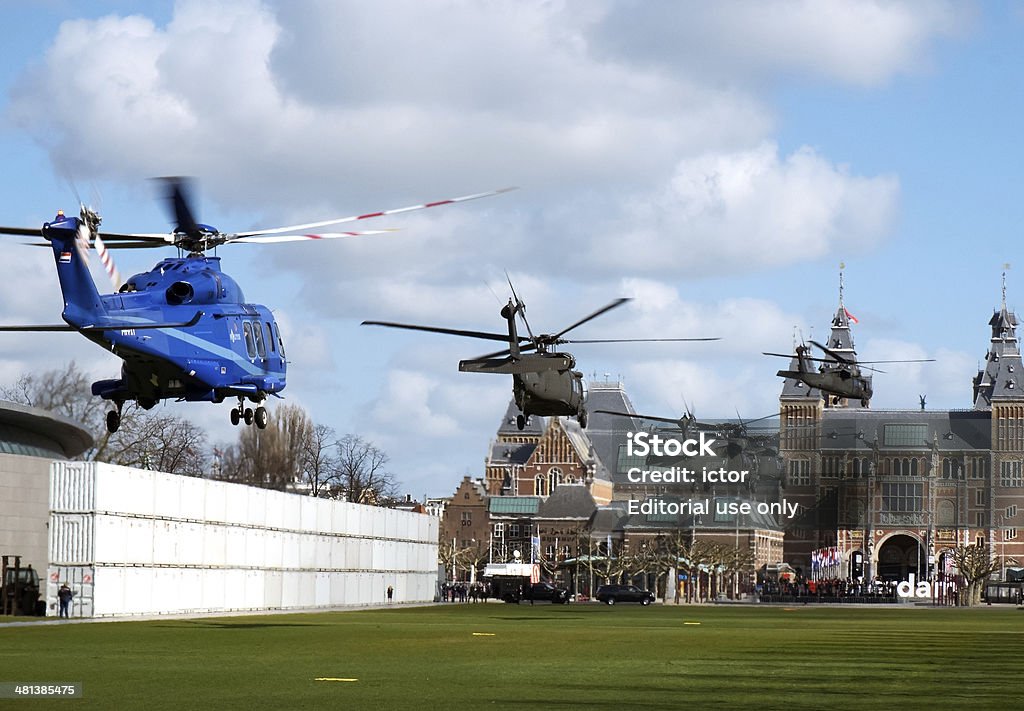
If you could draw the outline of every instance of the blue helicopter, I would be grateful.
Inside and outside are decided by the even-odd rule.
[[[270,420],[263,401],[285,389],[287,363],[284,342],[270,308],[247,302],[238,283],[222,270],[219,256],[206,256],[206,251],[227,243],[272,243],[384,233],[391,230],[354,231],[311,234],[300,231],[460,202],[506,192],[510,188],[402,208],[273,229],[227,233],[195,220],[184,179],[164,178],[176,226],[171,234],[120,234],[99,232],[101,217],[83,204],[79,217],[67,217],[62,211],[42,226],[42,235],[53,253],[64,301],[63,324],[0,326],[0,331],[34,332],[57,331],[77,332],[122,359],[121,377],[92,383],[92,393],[114,404],[105,419],[109,433],[118,431],[124,404],[131,401],[148,410],[164,399],[221,403],[227,398],[237,398],[238,405],[230,411],[230,421],[265,428]],[[109,251],[113,248],[142,248],[176,246],[180,256],[161,260],[150,271],[134,275],[122,284]],[[94,246],[116,290],[113,294],[100,294],[88,268],[88,250]],[[30,228],[0,227],[0,234],[38,236],[41,230]]]

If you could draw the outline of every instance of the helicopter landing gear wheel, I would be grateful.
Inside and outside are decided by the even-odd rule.
[[[588,421],[588,413],[586,409],[582,409],[577,417],[579,424],[582,429],[586,429]]]
[[[519,414],[516,418],[516,424],[519,431],[524,431],[526,423],[526,419],[523,414]]]
[[[238,408],[233,408],[230,412],[230,418],[232,425],[237,426],[240,422],[241,418]]]
[[[269,422],[269,415],[265,407],[259,405],[254,412],[254,422],[258,429],[265,429]]]
[[[121,423],[121,415],[119,410],[110,410],[106,416],[106,426],[109,433],[112,434],[117,432]]]
[[[246,425],[252,425],[254,418],[254,414],[252,408],[245,408],[243,416],[243,419]]]

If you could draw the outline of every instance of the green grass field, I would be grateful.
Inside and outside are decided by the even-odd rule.
[[[0,681],[84,683],[84,698],[77,701],[0,701],[2,708],[72,707],[76,709],[318,708],[367,709],[587,708],[592,709],[960,709],[1015,708],[1024,692],[1024,612],[1011,607],[975,609],[912,609],[661,606],[539,605],[470,604],[384,610],[136,622],[49,624],[0,628]]]

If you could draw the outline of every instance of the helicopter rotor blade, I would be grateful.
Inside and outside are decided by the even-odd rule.
[[[511,355],[511,350],[507,348],[503,350],[478,356],[472,360],[487,360]],[[534,350],[537,348],[537,344],[533,342],[521,344],[519,349],[520,353],[526,353]]]
[[[601,315],[631,300],[630,298],[624,297],[618,299],[595,311],[555,334],[545,337],[552,342],[559,342],[560,337],[566,333]]]
[[[43,234],[40,228],[30,228],[14,227],[0,226],[0,234],[16,236],[24,236],[39,237]]]
[[[901,360],[877,360],[859,361],[858,364],[871,363],[869,364],[902,363],[912,363],[931,362],[935,362],[935,359],[903,359]]]
[[[422,204],[346,217],[302,224],[275,228],[233,233],[228,237],[229,241],[234,241],[238,238],[278,234],[314,229],[321,227],[377,217],[397,214],[468,201],[500,194],[515,190],[515,187],[507,187],[501,189]]]
[[[528,321],[525,311],[526,311],[525,304],[518,296],[507,270],[505,272],[506,277],[516,303],[517,311],[525,326],[531,340],[536,340]]]
[[[810,340],[809,342],[838,361],[845,364],[854,365],[856,361],[853,361],[833,350],[832,350],[813,340]]]
[[[779,418],[779,412],[775,412],[764,416],[744,421],[740,420],[743,422],[744,427],[748,426],[751,424],[773,418]],[[738,410],[737,415],[739,416]]]
[[[194,202],[191,198],[190,181],[184,177],[172,176],[157,179],[164,184],[166,198],[170,205],[175,222],[175,232],[183,233],[193,238],[202,238],[202,232],[195,219],[191,206]]]
[[[80,223],[79,230],[84,249],[83,256],[88,263],[88,259],[85,255],[91,246],[95,249],[108,278],[111,282],[115,293],[119,290],[123,282],[112,255],[109,251],[99,231],[99,226],[102,220],[98,212],[80,202]]]
[[[394,229],[382,229],[378,230],[354,231],[330,233],[260,236],[244,237],[227,240],[228,244],[246,243],[251,244],[266,244],[313,240],[325,240],[349,237],[392,233],[400,230]]]
[[[500,334],[477,331],[455,329],[389,322],[367,320],[363,321],[361,325],[373,325],[399,329],[422,331],[436,333],[487,340],[492,340],[508,342],[509,339],[507,334]]]
[[[619,343],[648,342],[682,342],[705,341],[711,341],[722,340],[716,336],[710,338],[641,338],[619,339],[559,339],[558,343],[577,344]]]
[[[595,413],[601,413],[619,416],[667,423],[679,426],[684,418],[671,418],[655,416],[651,416],[638,413],[626,413],[626,412],[598,409],[593,411]]]

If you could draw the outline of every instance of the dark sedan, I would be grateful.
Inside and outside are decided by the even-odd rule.
[[[570,595],[567,589],[557,587],[549,583],[542,582],[533,584],[524,590],[522,599],[534,601],[548,601],[558,604],[568,604]]]
[[[598,588],[595,598],[599,601],[611,605],[621,602],[637,602],[645,606],[650,604],[656,600],[654,594],[646,590],[644,590],[632,585],[606,585]]]

